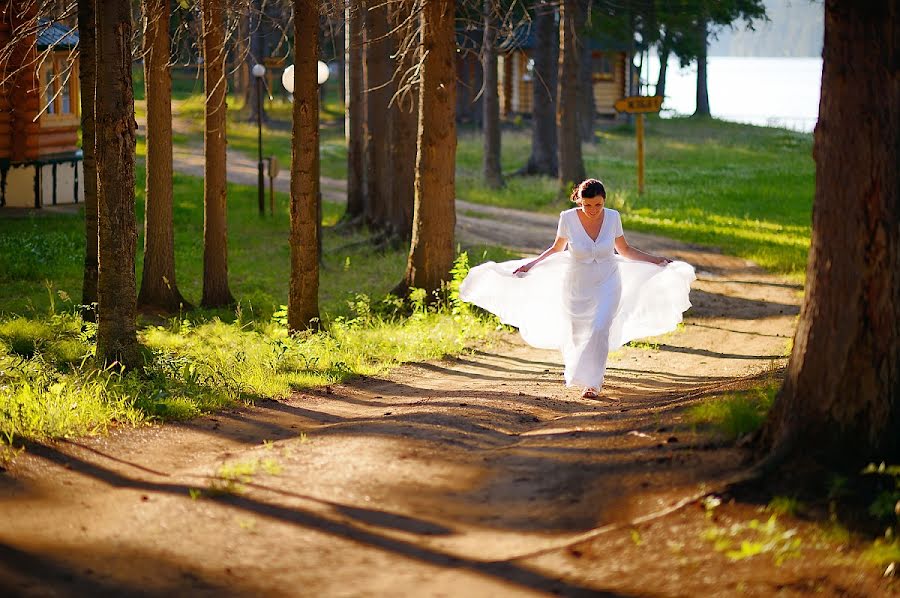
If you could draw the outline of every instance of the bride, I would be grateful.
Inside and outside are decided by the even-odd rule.
[[[630,246],[625,239],[619,212],[605,207],[606,191],[600,180],[587,179],[575,187],[570,197],[577,207],[561,212],[555,242],[535,259],[499,263],[489,262],[472,268],[460,288],[460,298],[496,314],[503,323],[518,327],[524,340],[534,347],[561,350],[564,359],[566,386],[583,386],[582,397],[597,398],[602,387],[609,352],[636,338],[657,335],[674,330],[691,304],[688,297],[691,283],[695,279],[694,268],[686,263],[650,254]]]

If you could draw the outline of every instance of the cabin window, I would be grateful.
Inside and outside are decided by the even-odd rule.
[[[54,88],[55,70],[52,58],[47,62],[49,62],[44,70],[43,85],[44,92],[42,95],[47,114],[56,114],[55,92]]]
[[[40,77],[42,105],[42,115],[41,120],[47,119],[51,123],[61,120],[71,120],[78,117],[77,74],[77,65],[71,58],[69,51],[59,51],[53,53],[45,59],[40,68]]]
[[[593,81],[612,81],[614,78],[615,53],[592,51],[593,73]]]

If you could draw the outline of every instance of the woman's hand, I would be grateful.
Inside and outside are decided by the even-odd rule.
[[[531,268],[533,264],[531,263],[530,263],[522,265],[513,272],[514,275],[523,275],[527,273]]]

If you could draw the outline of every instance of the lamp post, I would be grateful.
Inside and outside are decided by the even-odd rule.
[[[264,215],[265,208],[264,193],[264,173],[262,147],[262,83],[267,69],[261,64],[255,64],[252,68],[251,72],[256,81],[257,116],[258,130],[258,204],[260,216]]]

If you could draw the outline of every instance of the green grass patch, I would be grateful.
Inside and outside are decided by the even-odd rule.
[[[299,389],[342,381],[357,374],[383,374],[403,362],[433,359],[460,352],[491,337],[497,322],[447,300],[432,305],[417,293],[409,303],[386,295],[404,273],[408,248],[402,245],[373,251],[366,231],[336,230],[335,225],[344,211],[342,205],[324,203],[323,252],[320,286],[320,307],[326,331],[292,337],[287,334],[284,310],[290,277],[289,216],[288,196],[278,193],[276,215],[261,218],[257,212],[255,187],[228,186],[229,279],[238,304],[231,309],[189,311],[167,321],[139,320],[139,339],[144,347],[145,371],[124,374],[116,369],[98,369],[94,364],[95,326],[80,320],[79,311],[85,245],[83,215],[76,213],[0,219],[1,263],[15,265],[15,271],[0,267],[0,435],[6,441],[99,433],[111,426],[191,418],[203,412],[264,397],[285,396]],[[174,213],[177,283],[188,300],[198,304],[202,288],[203,185],[200,179],[176,175],[174,183]],[[143,167],[137,167],[138,282],[142,274]],[[515,257],[500,248],[477,248],[471,252],[474,263]]]
[[[863,558],[878,567],[884,567],[893,563],[900,564],[900,540],[895,538],[891,539],[878,539],[869,547],[863,553]]]
[[[495,320],[452,308],[450,304],[426,305],[424,294],[415,295],[411,305],[391,296],[373,306],[368,296],[356,294],[349,314],[328,319],[326,331],[289,336],[283,311],[276,311],[270,319],[244,319],[245,313],[238,309],[229,323],[217,317],[174,318],[165,325],[143,326],[138,335],[146,353],[143,371],[124,373],[115,368],[96,368],[92,359],[96,326],[83,322],[76,312],[38,320],[19,318],[0,322],[4,340],[0,345],[0,433],[8,444],[18,440],[98,433],[116,424],[138,425],[146,422],[184,419],[225,406],[267,397],[285,396],[300,389],[343,381],[358,374],[379,375],[404,362],[434,359],[464,351],[469,346],[487,340],[497,327]],[[8,338],[31,338],[31,344],[14,353]]]
[[[594,142],[582,147],[587,173],[606,182],[609,205],[621,211],[626,229],[650,232],[705,246],[713,246],[801,282],[804,278],[811,234],[811,209],[814,192],[814,167],[811,135],[787,130],[731,123],[710,119],[662,119],[650,117],[646,126],[646,193],[636,194],[636,144],[633,128],[621,126],[597,132]],[[458,198],[484,204],[551,213],[571,207],[567,199],[559,199],[556,178],[509,176],[503,189],[488,189],[482,182],[482,138],[479,130],[461,128],[458,135],[456,184]],[[333,90],[325,95],[329,111],[322,110],[321,170],[324,177],[346,179],[346,144],[340,122],[344,112]],[[266,105],[273,122],[263,130],[263,154],[276,156],[283,165],[290,164],[290,101],[277,97]],[[242,97],[229,99],[229,146],[253,157],[257,152],[257,124],[247,122]],[[531,145],[530,130],[511,127],[503,130],[502,170],[511,174],[527,162]],[[203,95],[198,92],[179,101],[176,112],[195,122],[194,145],[202,140]]]
[[[687,420],[694,425],[709,425],[725,437],[732,440],[754,431],[762,424],[781,385],[780,381],[773,378],[748,389],[710,398],[690,408],[687,413]]]
[[[728,253],[749,259],[772,270],[802,281],[805,272],[811,232],[811,209],[814,192],[814,163],[811,156],[812,135],[784,130],[731,123],[714,120],[648,118],[646,122],[646,193],[636,194],[636,145],[633,128],[620,127],[598,132],[593,143],[583,145],[587,175],[602,179],[608,189],[610,206],[622,211],[626,229],[646,231],[697,244],[718,247]],[[557,200],[557,181],[547,177],[511,177],[502,191],[488,190],[481,181],[482,142],[479,131],[462,131],[457,154],[457,189],[459,198],[486,204],[552,213],[571,207],[567,200]],[[512,173],[527,162],[531,145],[529,130],[504,130],[502,162],[503,172]]]

